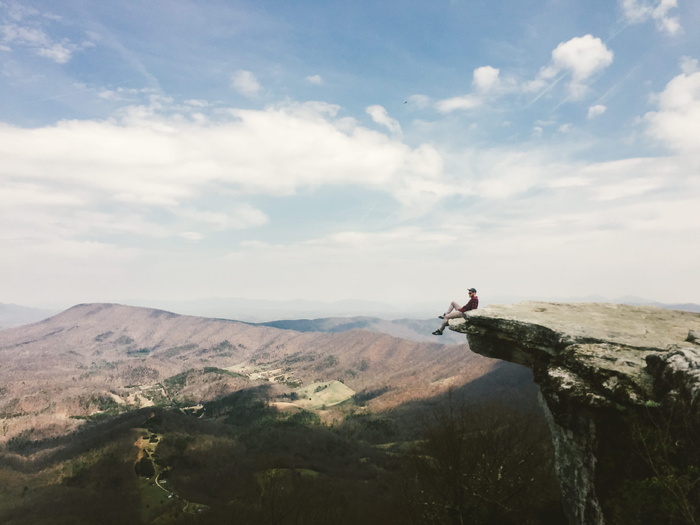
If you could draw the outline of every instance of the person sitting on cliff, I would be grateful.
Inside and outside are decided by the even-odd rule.
[[[461,307],[456,301],[453,301],[446,312],[442,315],[438,316],[439,318],[444,320],[440,328],[433,332],[433,335],[443,335],[443,331],[448,324],[449,319],[464,317],[467,311],[474,310],[478,308],[479,301],[477,295],[477,290],[471,287],[468,291],[470,299],[467,304]]]

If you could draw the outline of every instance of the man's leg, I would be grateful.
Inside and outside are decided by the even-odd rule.
[[[440,328],[440,330],[444,330],[444,329],[448,324],[449,319],[452,319],[459,318],[463,317],[463,313],[457,310],[452,311],[452,312],[445,315],[443,322]]]
[[[442,323],[441,327],[435,332],[432,333],[435,335],[441,335],[444,330],[448,324],[449,319],[459,318],[463,317],[463,313],[458,310],[455,310],[451,312],[446,314]]]
[[[455,301],[452,301],[449,307],[443,315],[442,317],[444,317],[448,314],[461,307],[460,304]]]

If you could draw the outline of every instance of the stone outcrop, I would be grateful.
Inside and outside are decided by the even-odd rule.
[[[560,480],[565,508],[571,524],[602,524],[610,513],[611,501],[627,476],[638,475],[640,460],[634,454],[634,432],[629,421],[639,421],[671,400],[683,399],[683,409],[690,420],[698,422],[700,401],[700,314],[649,307],[596,303],[555,303],[527,302],[514,305],[496,305],[470,312],[466,319],[451,320],[450,329],[467,334],[471,350],[485,356],[506,360],[532,368],[549,421],[556,452],[557,472]]]

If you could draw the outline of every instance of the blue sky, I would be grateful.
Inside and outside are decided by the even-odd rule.
[[[635,296],[666,302],[698,302],[700,255],[700,34],[700,3],[688,0],[486,1],[441,0],[324,2],[316,1],[1,1],[0,11],[0,302],[42,306],[97,301],[129,302],[226,297],[321,300],[364,299],[402,305],[466,300],[466,287],[477,287],[483,299]]]

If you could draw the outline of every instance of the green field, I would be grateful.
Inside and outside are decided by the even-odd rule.
[[[355,395],[355,391],[338,381],[333,380],[331,381],[314,383],[296,390],[299,399],[294,403],[308,409],[320,409],[337,405],[346,401]]]

